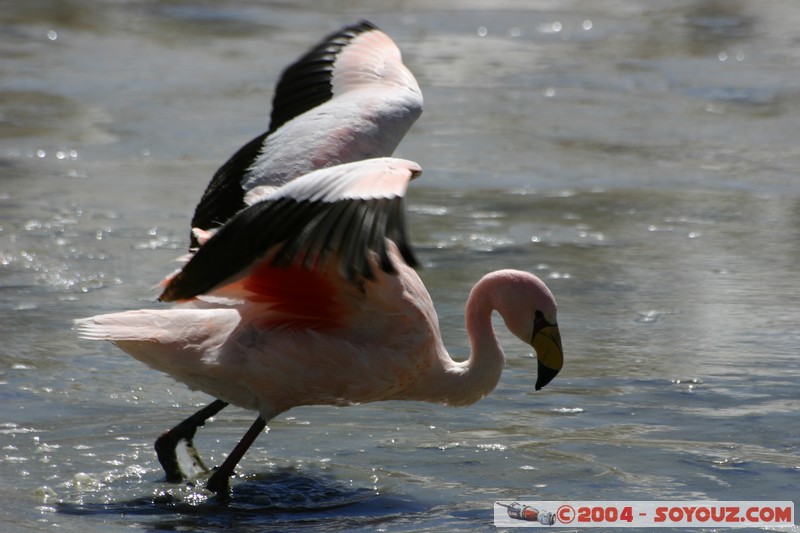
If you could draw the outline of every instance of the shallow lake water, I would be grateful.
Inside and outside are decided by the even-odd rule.
[[[491,530],[496,500],[800,500],[800,425],[798,421],[800,330],[800,144],[800,5],[792,0],[749,2],[736,0],[420,2],[283,2],[0,0],[0,372],[0,520],[3,531],[284,531],[288,530],[413,531]],[[508,364],[495,393],[467,409],[395,401],[345,408],[299,408],[275,419],[241,463],[230,500],[222,501],[196,486],[166,484],[151,445],[160,433],[210,401],[105,344],[78,341],[70,323],[80,316],[157,305],[153,288],[187,246],[190,214],[214,170],[239,146],[266,128],[273,85],[282,68],[323,35],[360,18],[368,18],[394,37],[425,94],[425,112],[396,152],[425,168],[409,193],[411,234],[451,352],[458,359],[469,352],[462,311],[469,288],[484,272],[509,267],[529,270],[544,278],[556,296],[567,364],[550,386],[534,393],[535,360],[498,324]],[[229,407],[199,431],[195,443],[208,464],[218,464],[251,423],[254,414]]]

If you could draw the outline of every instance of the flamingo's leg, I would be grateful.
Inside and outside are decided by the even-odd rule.
[[[229,404],[218,399],[181,422],[158,438],[155,443],[155,448],[159,461],[163,468],[168,482],[180,482],[186,477],[180,466],[177,456],[177,447],[181,441],[185,441],[188,452],[195,466],[205,471],[209,470],[202,461],[193,445],[192,440],[199,426],[203,426],[207,420],[215,415]]]
[[[246,433],[225,460],[214,472],[207,483],[206,488],[214,493],[219,494],[228,492],[229,488],[229,479],[233,475],[235,467],[258,436],[265,429],[267,422],[263,417],[259,416],[254,422]]]

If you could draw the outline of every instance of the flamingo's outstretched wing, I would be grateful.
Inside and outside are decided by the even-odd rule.
[[[206,242],[180,271],[170,279],[160,297],[162,301],[186,300],[209,292],[244,276],[257,263],[265,259],[275,266],[291,266],[312,269],[333,256],[338,257],[339,270],[347,280],[354,282],[374,277],[370,265],[372,252],[376,254],[382,271],[393,273],[395,269],[386,247],[386,238],[395,242],[405,262],[413,267],[417,263],[406,236],[404,216],[404,199],[409,181],[421,174],[421,168],[414,162],[392,158],[379,158],[340,165],[315,171],[299,178],[272,193],[265,199],[239,212]]]
[[[382,33],[376,26],[368,21],[363,20],[356,24],[346,26],[324,38],[303,56],[284,70],[276,86],[268,133],[272,133],[291,120],[337,96],[342,91],[334,91],[334,83],[340,83],[340,78],[354,75],[353,66],[348,66],[350,72],[345,71],[337,62],[346,48],[360,46],[356,38],[368,32]],[[369,64],[359,66],[365,71],[377,71],[377,62],[381,60],[385,61],[387,55],[392,54],[396,51],[396,45],[392,44],[384,50],[374,50],[373,57]],[[375,85],[381,85],[381,80],[375,79]]]
[[[315,169],[367,158],[389,156],[422,111],[422,96],[414,77],[403,64],[400,51],[392,40],[370,22],[363,21],[343,28],[328,36],[284,71],[276,87],[269,130],[248,142],[217,170],[195,210],[191,227],[206,230],[220,226],[245,206],[247,191],[262,185],[277,186]],[[192,246],[197,247],[197,240],[192,236]]]

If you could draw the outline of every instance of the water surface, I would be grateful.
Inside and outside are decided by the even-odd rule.
[[[3,531],[196,531],[335,530],[394,531],[491,529],[494,500],[605,500],[646,499],[796,500],[800,486],[800,431],[798,427],[798,266],[800,262],[800,169],[797,31],[800,9],[794,2],[688,1],[512,2],[384,2],[287,3],[178,1],[2,1],[0,89],[0,469]],[[501,329],[508,362],[495,393],[466,410],[401,401],[347,408],[301,408],[278,417],[241,464],[230,501],[221,501],[197,487],[165,484],[151,445],[158,434],[209,401],[108,346],[75,339],[72,318],[154,305],[153,287],[187,246],[189,215],[212,173],[237,147],[266,128],[272,86],[281,69],[323,34],[360,18],[370,19],[394,36],[425,94],[425,112],[397,152],[426,169],[409,194],[412,239],[425,266],[421,273],[437,305],[446,342],[456,358],[469,351],[461,312],[469,287],[487,271],[508,267],[529,270],[544,278],[557,297],[567,366],[547,388],[534,394],[535,364],[526,348]],[[195,442],[209,464],[218,464],[252,421],[253,413],[230,408],[201,430]]]

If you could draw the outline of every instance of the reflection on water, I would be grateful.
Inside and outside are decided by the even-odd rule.
[[[210,496],[204,491],[185,487],[181,490],[164,491],[151,498],[140,498],[135,500],[84,504],[62,503],[56,506],[58,512],[70,516],[96,517],[126,515],[146,517],[152,521],[152,530],[201,530],[234,528],[238,531],[263,531],[266,524],[274,531],[297,526],[310,529],[323,527],[327,530],[346,531],[361,527],[374,527],[382,522],[391,523],[404,515],[423,512],[427,509],[412,498],[402,498],[346,484],[319,473],[306,473],[296,468],[288,468],[250,477],[234,487],[230,495],[224,497]]]
[[[499,499],[792,499],[798,492],[800,432],[797,428],[797,266],[800,262],[800,190],[798,186],[796,33],[797,7],[793,2],[618,2],[519,5],[504,1],[488,9],[406,2],[375,8],[357,2],[339,5],[129,1],[100,6],[74,2],[3,2],[0,71],[0,474],[14,483],[0,487],[0,519],[10,532],[59,528],[66,531],[336,529],[409,531],[491,527],[492,502]],[[78,316],[155,305],[152,289],[186,247],[190,213],[216,165],[265,126],[273,79],[315,37],[360,17],[368,17],[394,35],[426,95],[426,111],[397,154],[419,161],[426,171],[409,192],[411,230],[451,353],[462,358],[469,351],[461,312],[470,287],[486,271],[508,267],[529,270],[545,279],[556,295],[567,362],[562,374],[544,390],[534,394],[535,360],[503,328],[498,332],[507,351],[507,368],[495,393],[466,410],[399,402],[344,408],[301,408],[277,419],[242,463],[231,500],[221,501],[196,486],[165,484],[151,446],[158,434],[208,401],[107,346],[77,341],[70,324]],[[230,408],[200,430],[195,443],[208,464],[218,464],[250,423],[252,414]]]

